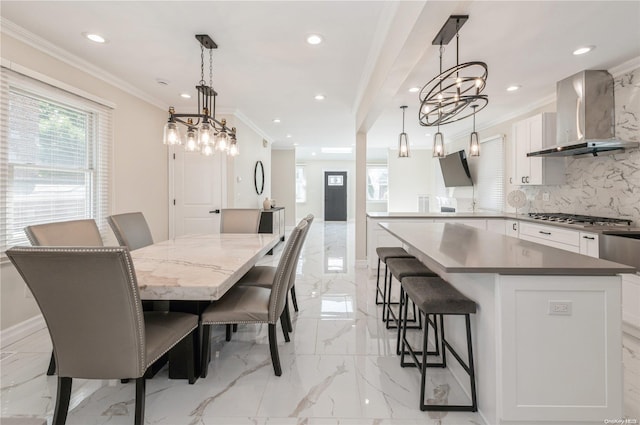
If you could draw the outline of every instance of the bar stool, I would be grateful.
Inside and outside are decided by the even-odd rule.
[[[383,319],[384,317],[384,305],[385,305],[388,269],[386,263],[389,258],[415,258],[401,247],[379,247],[375,249],[378,256],[377,278],[376,287],[376,296],[375,301],[376,305],[383,304]],[[381,262],[385,264],[384,287],[384,291],[381,290],[379,286]],[[379,295],[382,295],[382,301],[379,301]]]
[[[470,314],[476,313],[476,303],[465,296],[450,284],[439,277],[406,277],[401,283],[404,293],[404,308],[402,312],[403,327],[402,332],[401,366],[419,367],[421,372],[420,409],[424,411],[477,411],[477,401],[470,321]],[[446,367],[446,357],[448,349],[470,377],[471,405],[443,405],[425,404],[426,367]],[[421,351],[414,350],[406,339],[408,300],[410,298],[418,309],[420,314],[428,315],[433,314],[440,317],[440,342],[442,349],[442,361],[438,363],[427,363],[428,326],[425,322],[423,338],[423,346]],[[468,364],[465,363],[445,338],[444,329],[444,315],[465,315],[468,356]],[[404,362],[406,353],[411,355],[412,362]],[[418,355],[422,357],[420,362]]]
[[[393,278],[401,282],[404,278],[412,276],[433,277],[437,277],[437,274],[432,271],[421,262],[414,257],[409,258],[389,258],[387,261],[387,266],[389,270],[389,278],[388,289],[385,294],[386,296],[386,310],[383,304],[383,320],[385,321],[387,329],[394,329],[399,327],[400,313],[399,309],[397,316],[391,307],[391,294]],[[392,319],[395,325],[389,325]],[[397,351],[399,355],[399,344],[397,344]],[[414,320],[415,322],[415,313]]]

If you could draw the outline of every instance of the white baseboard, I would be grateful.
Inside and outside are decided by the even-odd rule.
[[[1,331],[0,334],[0,345],[2,349],[42,329],[46,328],[46,324],[42,315],[40,314]]]
[[[355,268],[361,269],[365,269],[368,267],[368,263],[367,260],[356,260],[355,263]]]

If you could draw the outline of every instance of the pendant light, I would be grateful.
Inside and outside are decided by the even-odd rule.
[[[406,105],[401,106],[403,116],[402,123],[402,131],[399,136],[398,143],[399,143],[398,148],[398,158],[405,158],[410,156],[409,147],[408,136],[405,132],[404,126],[405,122],[405,111],[407,107]]]
[[[419,96],[421,104],[419,119],[421,126],[433,126],[450,123],[469,117],[471,113],[467,108],[473,103],[477,104],[481,111],[488,103],[488,96],[482,93],[486,86],[488,71],[486,63],[478,61],[459,63],[459,30],[468,19],[469,15],[451,15],[433,40],[432,45],[439,46],[440,58],[439,74],[430,80],[421,90]],[[443,71],[442,66],[442,57],[444,50],[444,46],[456,37],[456,65]]]
[[[432,153],[433,157],[444,157],[444,139],[443,135],[440,131],[440,126],[439,123],[437,127],[438,131],[434,136],[433,147]]]
[[[471,106],[473,109],[473,130],[470,136],[470,146],[469,148],[470,152],[470,156],[480,156],[480,147],[478,138],[478,134],[475,129],[475,117],[476,109],[479,106],[475,104]]]
[[[212,85],[213,50],[218,47],[208,34],[197,34],[196,38],[200,43],[201,56],[200,73],[201,79],[196,87],[198,94],[198,109],[191,113],[177,113],[173,107],[169,107],[169,117],[164,129],[164,144],[171,145],[182,145],[183,141],[179,129],[180,125],[187,127],[184,144],[185,150],[189,152],[199,151],[206,156],[213,155],[216,150],[226,153],[231,156],[238,156],[238,151],[236,129],[227,127],[226,119],[216,119],[216,100],[217,94]],[[205,48],[209,54],[209,83],[205,82]]]

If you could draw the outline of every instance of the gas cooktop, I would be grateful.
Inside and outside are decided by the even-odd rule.
[[[545,221],[569,224],[576,224],[596,226],[631,226],[632,220],[603,217],[581,215],[561,213],[529,213],[529,216],[534,219]]]

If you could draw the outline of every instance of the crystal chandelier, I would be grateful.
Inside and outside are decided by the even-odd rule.
[[[193,152],[198,151],[206,156],[213,155],[217,151],[224,152],[231,156],[235,156],[239,154],[236,136],[236,127],[229,128],[224,118],[219,121],[215,118],[216,98],[217,94],[212,85],[212,58],[213,50],[219,46],[206,34],[195,35],[201,46],[201,79],[196,87],[198,94],[198,108],[196,113],[177,113],[172,105],[169,109],[169,118],[164,128],[163,143],[169,145],[182,145],[183,142],[179,124],[186,127],[184,146],[185,151]],[[209,52],[209,85],[204,81],[204,51],[205,47]]]
[[[422,126],[437,126],[461,120],[475,114],[476,110],[471,111],[467,108],[473,103],[477,106],[478,112],[488,105],[488,96],[480,93],[485,89],[488,72],[487,65],[483,62],[476,61],[459,64],[459,30],[468,19],[468,15],[451,15],[433,40],[431,45],[439,45],[440,61],[440,73],[426,84],[420,92],[419,96],[421,103],[419,114],[419,121]],[[449,43],[454,36],[456,37],[456,65],[444,71],[442,69],[442,57],[444,50],[443,46]]]

